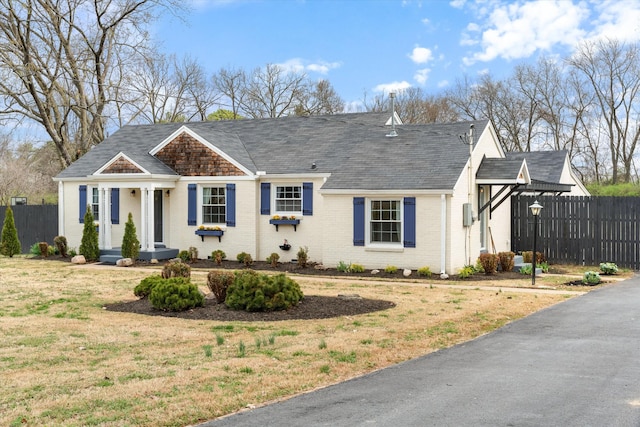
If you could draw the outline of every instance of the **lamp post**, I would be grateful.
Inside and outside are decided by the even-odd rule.
[[[534,228],[533,241],[532,264],[532,286],[535,286],[536,266],[537,257],[536,250],[536,243],[538,231],[538,218],[543,207],[543,206],[538,203],[538,201],[536,201],[531,205],[529,207],[534,218]]]

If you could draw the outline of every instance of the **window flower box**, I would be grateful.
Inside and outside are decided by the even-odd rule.
[[[220,229],[208,229],[200,228],[194,232],[196,233],[195,234],[200,236],[203,242],[204,242],[204,237],[207,236],[213,236],[218,237],[219,241],[220,242],[221,242],[221,238],[224,234],[224,230]]]
[[[300,222],[300,220],[298,219],[286,219],[281,218],[277,219],[270,219],[269,223],[275,225],[276,229],[277,232],[278,230],[279,225],[293,225],[294,229],[294,231],[297,231],[297,226]]]

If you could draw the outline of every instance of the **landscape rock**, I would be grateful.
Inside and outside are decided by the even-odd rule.
[[[86,264],[86,260],[84,256],[85,255],[75,255],[71,260],[72,263],[77,264]]]
[[[376,275],[380,273],[380,270],[376,269],[372,269],[374,270],[371,270],[371,274],[374,275]]]
[[[449,275],[445,273],[442,273],[440,276],[441,279],[445,280],[449,278]]]
[[[157,264],[159,263],[158,259],[153,258],[152,260],[151,258],[150,262],[149,260],[150,264]]]
[[[116,266],[123,267],[127,267],[133,265],[133,260],[130,258],[121,258],[116,261]]]
[[[403,275],[404,277],[408,277],[411,276],[412,272],[410,269],[404,269],[403,271]]]

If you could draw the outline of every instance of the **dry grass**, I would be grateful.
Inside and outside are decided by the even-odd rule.
[[[131,426],[183,426],[222,416],[250,405],[257,405],[341,381],[477,337],[512,321],[577,294],[573,289],[558,291],[526,290],[527,280],[509,282],[449,283],[412,282],[408,283],[300,277],[296,277],[306,295],[334,295],[355,292],[363,297],[389,300],[397,303],[394,309],[350,317],[308,321],[258,322],[219,322],[145,316],[105,311],[103,304],[135,299],[131,290],[150,270],[107,268],[21,258],[0,258],[0,328],[3,337],[0,347],[0,425]],[[205,290],[206,272],[195,272],[192,280]],[[538,279],[541,285],[551,279]]]

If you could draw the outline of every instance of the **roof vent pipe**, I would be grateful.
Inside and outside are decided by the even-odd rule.
[[[399,135],[396,131],[395,126],[395,94],[394,92],[390,92],[389,97],[390,95],[391,103],[391,111],[392,115],[391,118],[391,122],[392,128],[390,133],[385,136],[390,137],[395,137]]]

